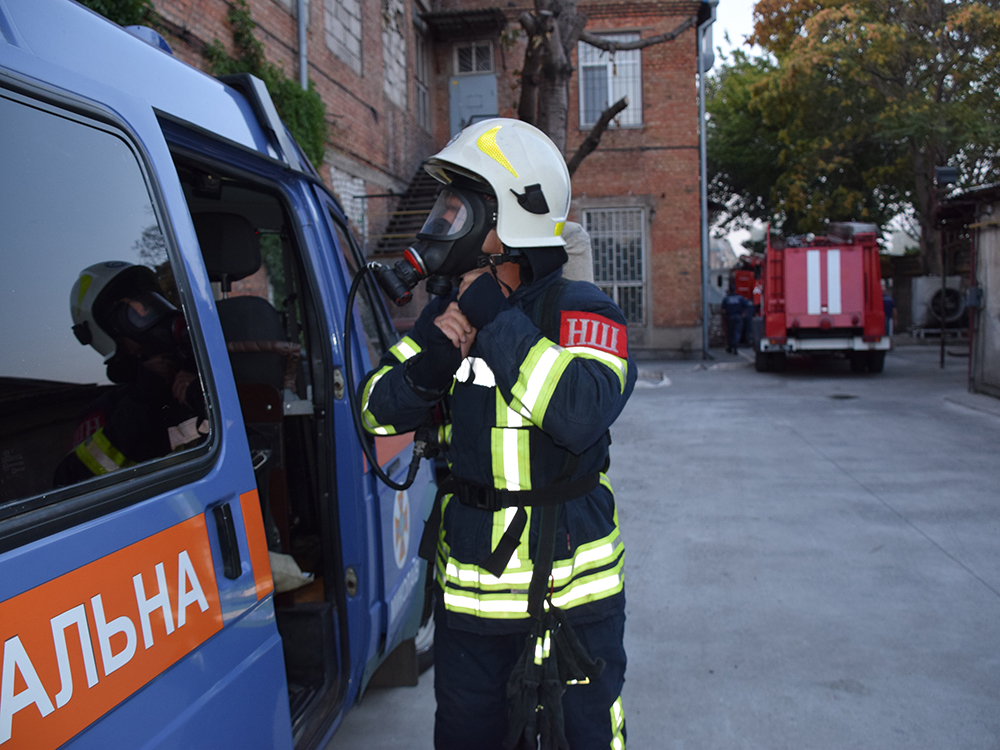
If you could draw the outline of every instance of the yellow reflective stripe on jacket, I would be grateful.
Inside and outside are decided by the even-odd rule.
[[[612,369],[619,378],[621,391],[624,392],[627,378],[627,371],[628,365],[627,360],[618,357],[613,354],[595,348],[575,346],[566,348],[573,356],[591,359],[598,361]]]
[[[494,484],[497,488],[513,491],[518,491],[531,489],[530,470],[530,446],[528,429],[491,428],[491,441],[492,469]]]
[[[530,439],[525,418],[508,406],[504,400],[500,390],[496,388],[496,428],[491,428],[491,468],[495,487],[512,491],[531,490],[530,453]]]
[[[379,369],[369,380],[362,393],[362,419],[366,430],[377,435],[390,435],[397,434],[397,430],[394,426],[380,424],[369,410],[369,403],[372,391],[379,380],[393,368],[387,365]],[[389,350],[401,364],[421,351],[420,347],[410,336],[405,336]]]
[[[520,366],[518,379],[512,388],[512,394],[519,403],[519,412],[538,426],[542,425],[546,409],[563,372],[572,360],[572,355],[560,346],[547,339],[543,338],[534,345]]]
[[[399,362],[403,362],[419,353],[422,349],[413,339],[408,336],[404,336],[400,341],[390,348],[390,352],[396,357]]]
[[[74,448],[74,453],[83,464],[96,476],[112,472],[134,463],[126,458],[118,449],[113,446],[101,427]]]
[[[625,750],[624,731],[624,715],[621,696],[619,696],[610,708],[610,716],[612,731],[612,738],[610,746],[613,750]]]
[[[528,546],[528,537],[530,529],[532,509],[526,506],[526,522],[518,546],[508,563],[504,571],[513,571],[523,568],[530,571],[531,567],[530,556]],[[490,549],[495,549],[517,513],[518,507],[510,507],[494,513],[492,534]]]
[[[374,416],[369,410],[369,403],[372,391],[379,380],[392,370],[392,366],[384,366],[371,377],[365,387],[362,394],[362,420],[367,431],[379,435],[388,435],[396,433],[396,429],[390,425],[383,425],[377,422]]]
[[[527,613],[527,593],[532,574],[532,563],[527,558],[524,540],[501,576],[496,577],[477,565],[461,563],[450,556],[450,547],[439,538],[438,576],[447,609],[486,618],[511,619],[524,617]],[[623,547],[617,527],[607,537],[579,546],[571,559],[553,561],[553,604],[564,609],[609,597],[623,589]],[[530,524],[525,530],[523,540],[529,532]],[[496,514],[503,517],[504,511]]]

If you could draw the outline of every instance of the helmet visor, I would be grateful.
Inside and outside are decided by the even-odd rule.
[[[459,192],[446,186],[441,191],[434,206],[417,236],[422,239],[445,241],[455,240],[468,232],[473,224],[473,213],[467,198]]]

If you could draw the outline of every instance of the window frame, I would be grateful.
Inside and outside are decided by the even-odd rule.
[[[414,82],[415,87],[414,106],[414,114],[418,125],[428,133],[432,131],[431,116],[430,75],[431,66],[430,45],[427,35],[418,27],[414,26]]]
[[[86,127],[94,128],[122,141],[132,154],[147,190],[154,217],[162,233],[166,252],[190,333],[191,345],[206,398],[206,413],[210,426],[207,439],[199,445],[77,483],[9,501],[0,506],[0,554],[29,542],[107,515],[161,493],[178,489],[207,475],[217,462],[222,440],[222,426],[217,390],[191,283],[166,208],[162,191],[149,157],[141,145],[142,141],[129,124],[114,112],[100,105],[47,88],[42,89],[0,72],[0,97]]]
[[[453,72],[456,77],[463,76],[483,75],[496,73],[495,54],[494,46],[492,40],[475,40],[472,41],[456,43],[453,47]],[[468,48],[472,50],[473,70],[465,71],[460,71],[459,60],[459,50]],[[488,49],[488,57],[490,64],[489,70],[476,69],[476,62],[478,58],[477,49],[485,45]]]
[[[622,311],[625,316],[629,326],[642,328],[649,326],[650,308],[649,282],[650,278],[649,265],[650,252],[649,243],[649,207],[638,205],[609,205],[581,208],[581,224],[592,237],[592,244],[596,244],[598,239],[597,232],[587,227],[593,214],[624,214],[628,212],[638,212],[638,223],[639,227],[638,238],[641,244],[639,255],[642,270],[638,281],[623,281],[616,278],[606,280],[599,277],[597,265],[599,256],[594,252],[594,283],[606,293],[610,290],[609,296]],[[630,320],[628,310],[621,306],[619,290],[624,288],[639,289],[642,295],[640,320]],[[619,265],[611,258],[611,265],[616,271]]]
[[[609,129],[639,129],[644,127],[643,106],[642,96],[643,92],[642,61],[642,50],[629,50],[619,51],[613,55],[583,41],[579,41],[577,46],[578,88],[578,117],[580,129],[591,129],[600,117],[600,113],[591,121],[586,120],[586,93],[584,72],[586,68],[600,68],[599,63],[583,61],[587,50],[595,50],[598,57],[609,56],[603,65],[607,73],[607,102],[605,109],[613,104],[624,95],[629,95],[629,106],[608,124]],[[596,32],[596,36],[614,41],[628,42],[641,40],[641,35],[638,31]],[[618,77],[613,73],[618,64],[634,66],[635,70],[634,80],[630,81],[627,77],[619,84],[626,92],[615,95],[615,82]],[[635,101],[628,91],[631,87],[635,89]],[[630,58],[622,60],[615,57],[626,55]]]
[[[329,52],[359,76],[364,76],[364,22],[363,5],[359,0],[358,4],[359,10],[358,20],[359,26],[359,36],[354,36],[349,27],[329,7],[338,5],[348,11],[342,0],[324,0],[323,4],[324,18],[324,43]],[[332,16],[346,34],[358,41],[358,50],[357,55],[326,28],[327,16]],[[349,59],[340,53],[341,47],[350,58]],[[329,40],[332,36],[337,44],[331,45]],[[354,17],[352,13],[346,12],[350,17]]]

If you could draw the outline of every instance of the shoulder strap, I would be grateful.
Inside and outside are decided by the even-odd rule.
[[[536,299],[532,309],[533,318],[543,335],[550,339],[558,341],[560,321],[557,315],[558,304],[563,292],[572,282],[560,276]]]

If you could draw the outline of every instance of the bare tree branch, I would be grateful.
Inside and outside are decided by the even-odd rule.
[[[619,51],[637,50],[665,42],[671,41],[688,29],[695,27],[697,23],[697,16],[691,16],[671,31],[663,34],[630,42],[615,42],[587,31],[581,31],[580,40],[600,49],[613,53]]]
[[[519,15],[518,20],[525,32],[529,38],[534,36],[539,32],[533,16],[529,12],[525,11]]]
[[[567,164],[570,176],[572,176],[584,158],[597,148],[603,134],[614,117],[628,106],[628,97],[624,97],[605,110],[588,135]]]
[[[537,118],[537,95],[540,79],[540,46],[538,36],[529,39],[526,49],[523,67],[521,74],[521,91],[518,106],[518,118],[523,121],[534,125]]]

